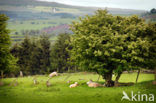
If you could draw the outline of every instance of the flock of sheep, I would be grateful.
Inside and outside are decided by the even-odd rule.
[[[53,84],[50,83],[50,79],[56,76],[58,76],[58,73],[57,72],[53,72],[49,74],[49,77],[47,81],[46,82],[46,86],[49,87]],[[94,82],[91,80],[87,82],[88,87],[94,87],[94,88],[98,87],[102,87],[105,85],[102,85],[96,82]],[[71,85],[69,87],[69,88],[73,88],[79,86],[78,82],[73,83],[75,84],[70,84],[70,80],[66,82]],[[18,84],[17,77],[16,79],[12,81],[9,85],[10,86],[17,86]],[[36,77],[34,77],[33,80],[33,84],[36,85],[40,83],[38,82]],[[0,82],[0,86],[4,85],[4,83],[2,82]],[[22,78],[23,75],[20,71],[20,75]]]
[[[96,82],[94,82],[91,80],[87,82],[88,87],[95,87],[93,88],[99,87],[103,87],[105,85],[102,85]],[[58,73],[56,72],[54,72],[50,74],[49,77],[51,78],[55,76],[58,76]],[[78,82],[73,83],[75,84],[70,84],[70,86],[68,87],[73,88],[78,86]],[[67,83],[70,83],[70,81],[67,81]]]
[[[98,87],[102,87],[105,86],[98,83],[94,82],[91,80],[87,82],[88,87],[94,87],[94,88]],[[54,72],[50,74],[49,77],[51,78],[55,76],[58,76],[58,73],[56,72]],[[70,85],[70,86],[68,87],[73,88],[78,86],[78,82],[74,82],[76,83]],[[67,83],[70,83],[70,81],[67,81]],[[48,85],[48,84],[47,83],[47,85]]]

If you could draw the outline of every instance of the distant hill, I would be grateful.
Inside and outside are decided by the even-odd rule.
[[[91,15],[99,8],[95,7],[90,7],[74,6],[62,4],[54,2],[48,2],[32,0],[0,0],[0,13],[4,13],[8,15],[12,19],[21,19],[19,20],[25,19],[23,20],[30,19],[47,19],[55,17],[68,18],[77,18],[75,17],[86,15],[86,14]],[[146,11],[140,10],[123,9],[117,8],[107,8],[108,11],[114,15],[125,15],[123,16],[131,15],[135,15],[133,14],[139,15]],[[106,8],[102,8],[100,9],[104,9]]]
[[[140,10],[125,9],[115,8],[104,8],[90,7],[76,6],[61,4],[62,3],[50,2],[41,1],[31,0],[0,0],[0,14],[5,14],[10,17],[10,19],[8,23],[8,27],[11,31],[11,35],[12,41],[19,41],[23,40],[24,36],[28,34],[29,35],[33,37],[35,36],[35,37],[43,33],[46,33],[50,35],[52,37],[50,38],[53,42],[57,37],[56,36],[61,33],[72,33],[69,29],[69,25],[70,23],[71,25],[72,21],[77,21],[79,16],[89,15],[93,15],[96,10],[101,9],[107,9],[109,13],[111,13],[113,15],[130,16],[128,15],[140,15],[143,13],[147,12],[148,11]]]

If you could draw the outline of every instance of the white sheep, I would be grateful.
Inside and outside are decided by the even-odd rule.
[[[105,86],[98,83],[94,82],[91,80],[88,82],[87,81],[88,87],[92,87],[97,88],[95,87],[100,87]]]
[[[68,87],[73,88],[78,86],[78,83],[76,81],[75,83],[70,85],[70,86]]]
[[[33,79],[34,85],[40,84],[39,83],[36,78]]]
[[[56,72],[51,72],[53,73],[49,74],[50,79],[51,78],[55,76],[58,76],[58,73]]]
[[[34,77],[33,79],[34,85],[36,85],[40,83],[37,81],[37,77]]]

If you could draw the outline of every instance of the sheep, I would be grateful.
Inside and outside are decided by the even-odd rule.
[[[75,83],[70,85],[70,86],[68,87],[73,88],[78,86],[78,83],[76,81]]]
[[[35,76],[33,79],[34,86],[35,85],[39,84],[39,83],[36,78]]]
[[[97,87],[101,87],[105,86],[98,83],[94,82],[91,80],[88,82],[87,81],[88,87],[92,87],[96,88]]]
[[[86,83],[88,86],[88,84],[94,82],[90,79],[91,80]]]
[[[49,78],[46,82],[46,86],[49,87],[51,86],[51,83],[48,81],[50,80]]]
[[[50,79],[51,78],[55,76],[58,76],[58,73],[56,72],[51,72],[53,73],[49,74]]]

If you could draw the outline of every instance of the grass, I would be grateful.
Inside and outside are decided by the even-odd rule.
[[[55,8],[57,9],[56,13],[81,13],[81,11],[77,9],[71,8],[64,8],[58,7],[54,7]],[[35,11],[42,12],[51,12],[49,13],[53,12],[52,9],[53,7],[49,7],[43,6],[37,6],[33,7],[29,7],[28,9]]]
[[[122,91],[126,91],[126,93],[130,94],[132,90],[133,91],[137,94],[139,90],[141,94],[142,93],[149,93],[156,94],[156,90],[155,92],[156,87],[152,85],[152,80],[154,80],[154,74],[140,74],[138,82],[139,83],[132,86],[126,87],[107,87],[89,88],[86,84],[86,83],[89,79],[93,79],[95,81],[97,80],[98,76],[97,74],[86,73],[82,72],[84,73],[77,73],[65,74],[65,73],[60,76],[52,78],[50,81],[52,84],[52,86],[48,88],[46,87],[45,83],[48,78],[49,77],[44,75],[40,76],[41,75],[35,76],[37,77],[39,82],[41,82],[37,85],[33,85],[33,76],[30,77],[18,78],[19,85],[15,87],[11,86],[8,86],[10,82],[14,80],[16,78],[9,78],[3,79],[4,84],[6,85],[0,87],[0,102],[3,103],[119,103],[121,102],[122,95]],[[133,73],[131,74],[123,74],[121,77],[120,82],[134,82],[136,78],[137,73]],[[79,86],[75,88],[69,88],[70,84],[66,84],[67,80],[65,82],[64,79],[69,75],[71,76],[67,79],[72,81],[70,82],[73,83],[76,81],[79,83]],[[104,83],[104,81],[101,76],[99,81],[100,83]],[[124,103],[129,103],[129,101],[125,100],[122,101]],[[83,80],[78,80],[80,79],[85,79]],[[147,102],[142,102],[145,103]]]
[[[9,21],[8,24],[8,29],[9,29],[13,32],[18,31],[16,32],[20,32],[22,30],[38,30],[42,29],[46,27],[52,26],[56,26],[62,24],[72,24],[70,23],[76,19],[64,18],[65,19],[61,18],[52,18],[54,19],[46,20],[32,20],[18,21]],[[35,24],[32,24],[33,23]]]
[[[62,19],[64,18],[52,18],[54,19],[44,20],[26,20],[22,21],[18,20],[14,21],[10,21],[8,22],[8,26],[7,26],[10,31],[11,31],[10,35],[11,39],[13,42],[18,41],[20,41],[24,39],[24,35],[21,34],[21,31],[24,30],[42,30],[44,28],[56,26],[63,24],[71,24],[72,22],[73,21],[77,19],[66,18]],[[53,41],[56,40],[57,37],[52,37],[49,39]],[[18,35],[15,35],[15,32],[18,32]]]

